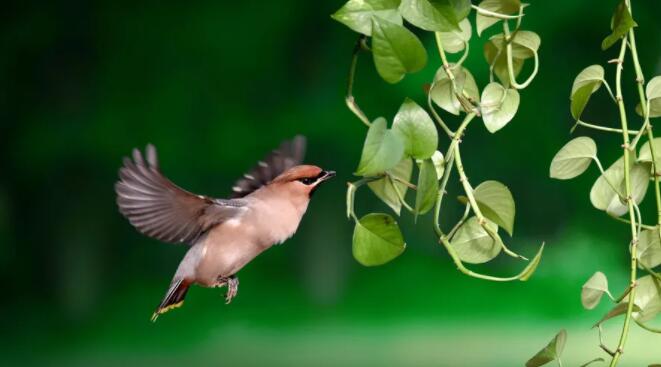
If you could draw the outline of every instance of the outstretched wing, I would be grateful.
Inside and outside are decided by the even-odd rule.
[[[169,243],[184,243],[192,245],[199,236],[213,226],[223,222],[241,213],[245,208],[245,201],[240,199],[236,200],[225,200],[196,195],[182,189],[173,183],[162,174],[159,169],[156,151],[153,145],[149,144],[146,148],[146,162],[139,150],[133,149],[133,160],[125,158],[123,167],[119,171],[120,180],[115,185],[119,210],[138,231],[150,237]]]
[[[273,151],[261,161],[238,181],[235,184],[232,188],[232,198],[241,198],[253,192],[266,184],[288,169],[302,163],[305,154],[306,144],[305,136],[297,135],[292,140],[284,141],[279,148]]]

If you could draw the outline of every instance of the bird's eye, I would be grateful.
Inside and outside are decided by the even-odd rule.
[[[299,179],[299,181],[306,185],[310,185],[314,183],[316,180],[315,178],[305,177],[307,178],[303,178]]]

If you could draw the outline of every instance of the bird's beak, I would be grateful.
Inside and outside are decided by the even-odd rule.
[[[323,182],[328,180],[336,176],[336,172],[334,171],[325,171],[325,175],[324,175],[320,178],[320,182]]]

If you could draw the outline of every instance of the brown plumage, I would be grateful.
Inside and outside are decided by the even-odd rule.
[[[311,195],[321,183],[334,176],[334,172],[309,165],[300,165],[305,151],[305,137],[298,136],[290,141],[284,142],[234,185],[232,199],[217,199],[188,192],[174,184],[161,173],[155,148],[151,145],[147,146],[144,159],[139,150],[133,149],[133,160],[126,158],[119,172],[120,180],[116,184],[117,202],[120,211],[138,231],[147,236],[169,243],[182,243],[191,246],[179,266],[166,295],[154,314],[152,320],[170,309],[181,305],[191,284],[196,284],[208,287],[228,286],[226,298],[228,304],[235,295],[238,288],[238,279],[235,274],[252,259],[274,244],[281,243],[294,234],[306,209]]]

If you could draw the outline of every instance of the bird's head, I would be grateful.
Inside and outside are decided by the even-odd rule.
[[[281,187],[293,195],[304,195],[309,198],[321,184],[326,181],[335,176],[335,171],[327,171],[313,165],[298,165],[287,170],[275,178],[272,182],[272,184]]]

